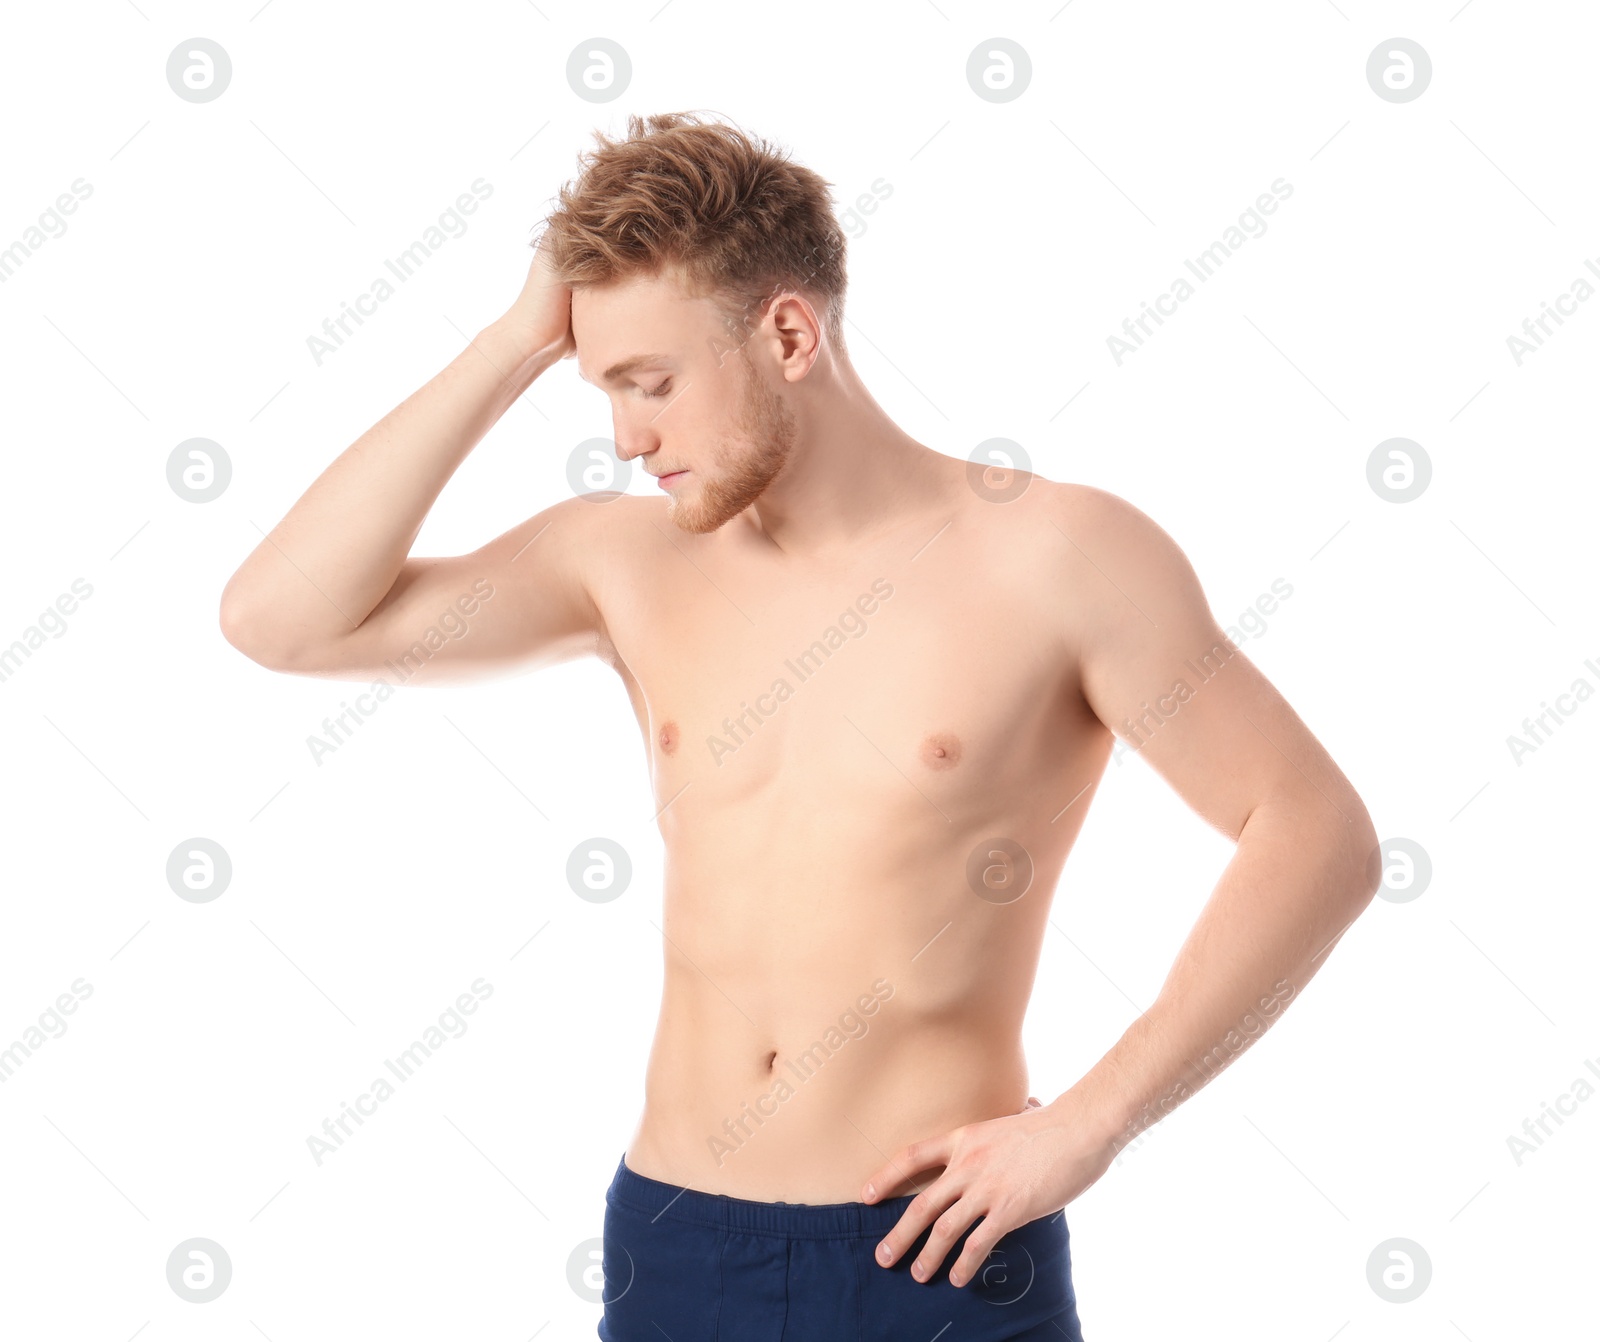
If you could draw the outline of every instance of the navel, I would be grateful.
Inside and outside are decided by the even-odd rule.
[[[922,743],[920,751],[921,760],[927,766],[936,770],[953,769],[959,762],[963,752],[959,738],[950,733],[935,733],[926,737]]]
[[[662,725],[658,733],[658,743],[662,752],[669,756],[675,753],[679,742],[679,732],[676,722],[668,721]]]

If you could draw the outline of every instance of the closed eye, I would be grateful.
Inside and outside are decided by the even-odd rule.
[[[652,390],[647,391],[646,395],[652,397],[660,397],[666,395],[672,379],[668,378]]]

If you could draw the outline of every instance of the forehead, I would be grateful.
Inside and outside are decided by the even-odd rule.
[[[708,297],[693,292],[680,275],[670,271],[648,276],[639,276],[573,290],[571,310],[572,327],[581,377],[597,384],[615,365],[649,354],[676,355],[702,343],[707,329],[719,320],[715,307]]]

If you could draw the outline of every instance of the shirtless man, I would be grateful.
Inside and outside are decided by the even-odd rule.
[[[912,1339],[1078,1338],[1063,1208],[1106,1172],[1118,1148],[1205,1083],[1304,986],[1377,889],[1376,836],[1359,796],[1301,720],[1217,624],[1185,555],[1151,519],[1115,495],[1022,472],[977,468],[915,441],[891,422],[859,378],[842,343],[843,241],[822,179],[727,125],[676,115],[639,120],[591,153],[553,211],[518,299],[450,364],[334,460],[227,584],[220,623],[233,646],[273,670],[371,682],[404,665],[412,685],[444,684],[593,654],[622,678],[643,734],[665,848],[664,987],[642,1117],[606,1197],[603,1339]],[[1020,1036],[1054,888],[1117,734],[1237,847],[1155,1001],[1087,1075],[1048,1105],[1031,1098]],[[468,452],[535,379],[574,355],[580,375],[610,399],[617,455],[658,477],[664,494],[559,501],[465,556],[410,557],[425,515]],[[438,612],[465,596],[469,633],[433,648],[418,640]]]

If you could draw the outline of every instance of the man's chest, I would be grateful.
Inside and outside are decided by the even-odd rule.
[[[824,808],[844,803],[879,808],[896,802],[946,822],[996,790],[1027,786],[1061,767],[1086,732],[1067,623],[1042,586],[1007,565],[987,572],[980,557],[952,548],[936,561],[864,562],[826,577],[785,575],[782,581],[679,562],[633,584],[606,617],[647,747],[661,803],[693,787],[696,806],[762,795]]]

